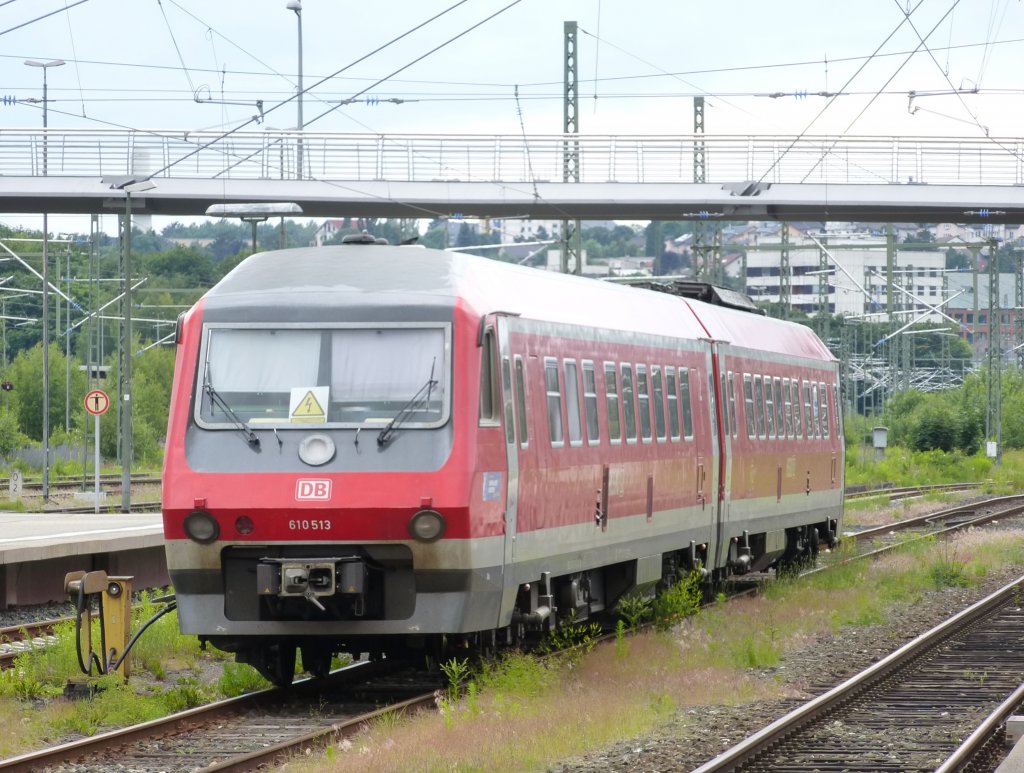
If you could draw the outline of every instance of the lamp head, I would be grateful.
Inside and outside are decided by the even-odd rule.
[[[57,59],[55,60],[50,60],[45,62],[34,60],[25,60],[23,64],[34,67],[44,68],[62,66],[67,63],[63,60]],[[298,0],[293,0],[294,2],[298,2]]]

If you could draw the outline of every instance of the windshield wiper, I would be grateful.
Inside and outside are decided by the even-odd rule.
[[[207,369],[204,373],[204,380],[203,389],[209,396],[212,404],[217,405],[233,423],[236,429],[243,433],[248,444],[255,450],[260,450],[260,439],[246,422],[240,419],[220,394],[214,388],[209,380],[208,365]]]
[[[410,399],[395,415],[379,433],[377,439],[378,446],[382,447],[387,444],[402,421],[422,404],[428,403],[433,389],[439,383],[434,378],[434,367],[436,363],[436,358],[432,363],[430,377]]]

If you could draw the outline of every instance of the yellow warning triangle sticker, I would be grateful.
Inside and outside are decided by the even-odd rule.
[[[309,390],[299,402],[290,417],[292,422],[321,423],[326,423],[326,415],[324,410],[316,398],[312,390]]]

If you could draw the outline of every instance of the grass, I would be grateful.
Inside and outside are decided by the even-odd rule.
[[[993,533],[976,532],[949,543],[923,543],[869,565],[845,564],[807,578],[785,579],[768,586],[764,594],[706,608],[663,630],[649,630],[624,640],[622,630],[613,642],[602,644],[575,661],[543,661],[519,654],[507,655],[467,676],[456,668],[461,701],[450,694],[437,711],[406,719],[390,717],[353,739],[331,748],[325,755],[291,761],[288,771],[535,771],[599,747],[648,733],[672,719],[674,734],[707,732],[685,712],[691,706],[745,703],[800,695],[801,685],[786,685],[774,670],[790,651],[799,651],[847,626],[866,626],[884,622],[906,605],[920,601],[928,591],[952,586],[975,585],[997,567],[1024,564],[1024,531]]]

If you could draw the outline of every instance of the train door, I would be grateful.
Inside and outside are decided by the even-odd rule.
[[[698,449],[698,484],[700,488],[701,500],[705,509],[704,522],[711,524],[712,543],[708,545],[707,555],[712,562],[718,553],[718,526],[720,522],[721,500],[719,493],[721,476],[720,471],[720,434],[715,370],[714,365],[715,360],[713,344],[709,343],[704,351],[704,377],[696,381],[694,385],[701,396],[701,427],[708,427],[707,431],[697,431]]]
[[[498,315],[495,319],[496,324],[499,360],[501,413],[506,449],[506,491],[504,521],[504,547],[503,558],[504,572],[501,620],[508,620],[514,606],[519,583],[511,569],[515,560],[516,533],[519,492],[519,453],[520,447],[525,451],[528,446],[528,437],[525,412],[526,400],[523,373],[524,362],[522,356],[512,354],[510,344],[510,318]]]

